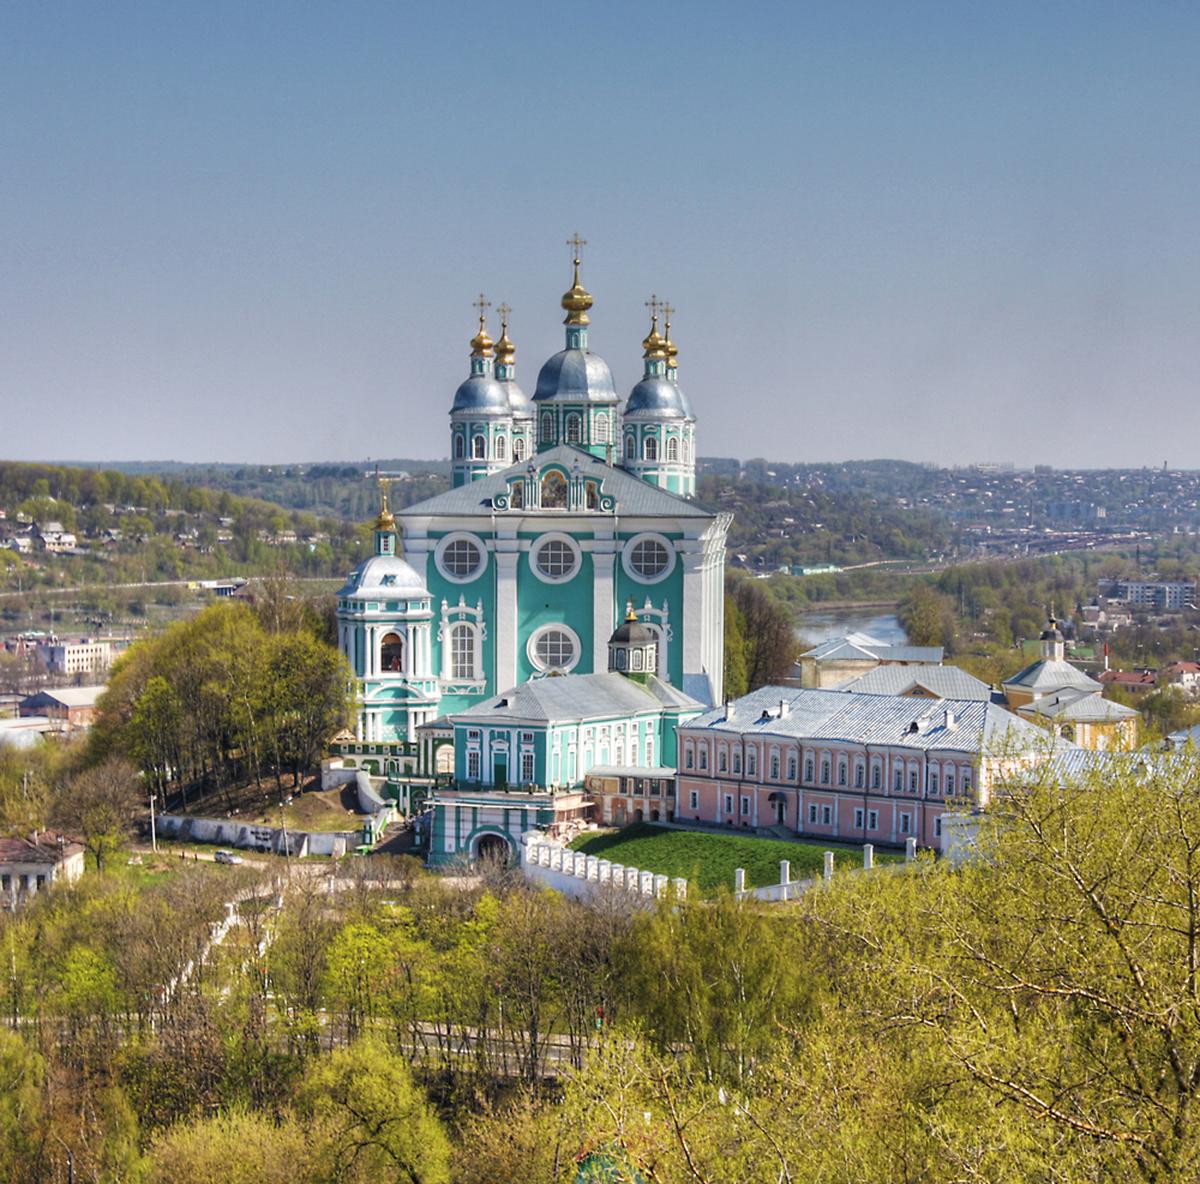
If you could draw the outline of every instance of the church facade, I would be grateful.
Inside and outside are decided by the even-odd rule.
[[[724,554],[729,516],[710,512],[695,502],[696,418],[678,383],[677,353],[667,320],[659,333],[659,311],[671,312],[653,301],[650,332],[642,343],[643,375],[624,400],[618,396],[610,368],[589,346],[590,295],[582,285],[576,256],[573,283],[560,302],[566,313],[564,348],[543,364],[531,400],[519,388],[506,308],[502,306],[500,339],[489,338],[482,298],[478,332],[471,342],[470,372],[455,393],[449,413],[453,488],[393,515],[385,504],[376,525],[374,554],[355,570],[337,596],[339,643],[361,683],[356,740],[409,754],[403,771],[414,772],[424,728],[460,715],[512,687],[558,675],[599,675],[608,671],[608,643],[629,606],[655,640],[656,679],[704,706],[722,701]]]

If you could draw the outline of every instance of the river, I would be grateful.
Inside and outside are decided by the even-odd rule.
[[[830,638],[846,636],[851,633],[861,633],[888,644],[907,644],[908,638],[895,613],[883,613],[865,607],[807,611],[799,615],[797,633],[807,645],[814,646]]]

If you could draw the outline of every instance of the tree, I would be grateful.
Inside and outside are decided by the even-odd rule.
[[[42,1144],[45,1137],[43,1091],[45,1068],[43,1058],[16,1033],[0,1028],[0,1176],[17,1184],[39,1180],[44,1166]]]
[[[312,1131],[289,1115],[277,1122],[265,1115],[234,1111],[196,1122],[175,1124],[152,1142],[149,1155],[149,1184],[308,1184],[316,1179]]]
[[[327,1132],[322,1150],[323,1178],[332,1181],[394,1181],[398,1184],[449,1184],[449,1145],[443,1129],[405,1061],[374,1038],[364,1038],[311,1065],[300,1092],[301,1114],[321,1124]]]
[[[94,856],[97,871],[103,871],[105,861],[125,840],[142,807],[142,789],[137,769],[120,757],[112,757],[80,773],[65,785],[54,807],[54,816],[62,827],[80,832],[87,850]]]
[[[743,579],[733,583],[732,597],[738,613],[738,622],[744,639],[746,682],[749,690],[781,681],[789,676],[800,651],[800,646],[790,614],[758,581]]]
[[[955,637],[954,603],[949,597],[937,591],[927,583],[921,582],[915,585],[899,606],[898,616],[912,644],[920,646],[941,646],[952,653]]]
[[[724,623],[724,694],[727,699],[736,699],[746,694],[749,688],[747,674],[746,645],[742,624],[742,616],[733,597],[725,593]]]
[[[891,1136],[895,1148],[911,1137],[944,1164],[941,1178],[1170,1181],[1195,1178],[1200,1165],[1200,887],[1200,768],[1192,755],[1152,760],[1130,753],[1066,781],[1055,763],[999,786],[980,826],[978,859],[959,870],[929,863],[901,877],[835,877],[834,889],[804,898],[813,957],[820,957],[833,988],[827,996],[836,1023],[805,1034],[827,1049],[834,1038],[855,1058],[872,1057],[875,1076],[889,1081],[890,1113],[913,1117]],[[868,1088],[849,1066],[820,1072],[826,1096]],[[896,1161],[890,1169],[871,1178],[897,1178]],[[804,1073],[799,1066],[787,1079],[797,1083]]]

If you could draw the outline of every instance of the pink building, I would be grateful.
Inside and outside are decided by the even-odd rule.
[[[679,762],[676,818],[741,828],[780,827],[791,833],[900,846],[911,836],[922,846],[941,847],[941,816],[948,808],[985,807],[993,780],[1002,770],[1044,754],[1052,741],[1043,730],[991,702],[921,698],[775,686],[762,688],[724,707],[715,708],[679,727]]]

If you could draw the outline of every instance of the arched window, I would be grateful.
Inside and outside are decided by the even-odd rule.
[[[543,478],[541,486],[541,505],[543,509],[554,508],[567,508],[567,484],[565,478],[561,472],[551,469]]]
[[[625,442],[625,454],[627,459],[635,459],[636,455],[636,438],[632,435],[627,435]]]
[[[381,643],[380,660],[381,670],[388,673],[403,673],[403,653],[404,645],[403,638],[395,632],[390,632],[384,636]]]
[[[464,437],[460,434],[456,434],[454,441],[454,454],[456,459],[460,459],[464,458],[465,450],[465,446]]]
[[[666,447],[666,459],[670,462],[677,462],[679,459],[679,442],[677,438],[673,437],[668,439]]]
[[[523,460],[525,456],[525,442],[524,438],[519,436],[514,439],[513,448],[513,459],[518,462]]]
[[[596,416],[594,423],[594,442],[601,443],[606,443],[609,438],[609,424],[608,417],[602,413]]]
[[[683,459],[685,463],[690,463],[692,459],[692,445],[690,440],[685,440],[683,447]]]
[[[472,441],[472,455],[473,459],[486,459],[486,438],[482,435],[475,435]]]
[[[567,415],[565,423],[566,441],[569,443],[579,443],[581,440],[581,417],[576,413],[571,413]]]
[[[505,459],[507,456],[507,442],[505,436],[501,435],[496,438],[495,447],[496,457],[499,459]]]
[[[552,413],[546,411],[541,418],[541,441],[544,443],[552,442],[554,438],[554,422]]]
[[[658,456],[658,442],[656,438],[652,437],[647,437],[644,442],[643,448],[644,452],[644,459],[650,461],[657,460]]]
[[[456,679],[474,679],[476,669],[476,632],[474,626],[460,622],[452,627],[450,633],[451,663],[451,676]]]

